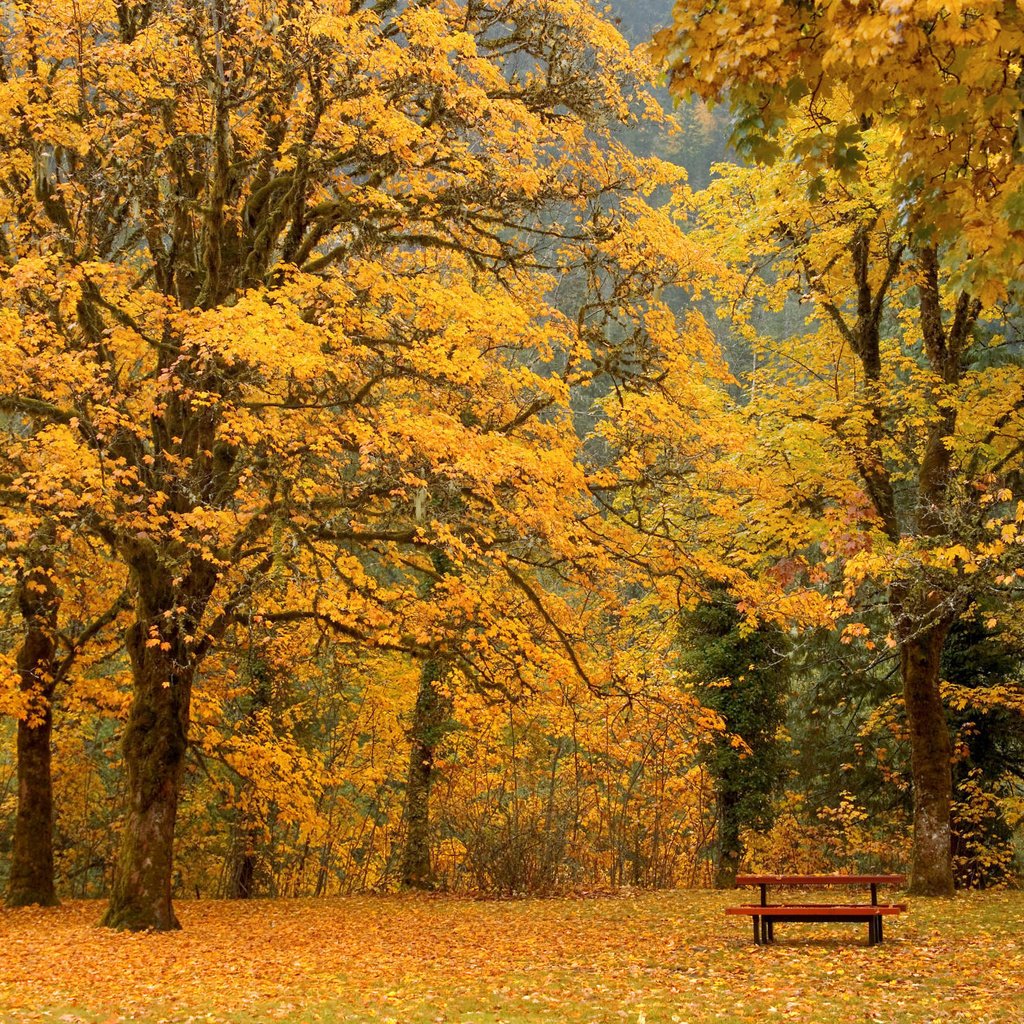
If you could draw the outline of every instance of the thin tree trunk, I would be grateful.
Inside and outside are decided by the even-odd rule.
[[[229,885],[228,898],[242,900],[251,898],[254,892],[256,857],[248,830],[240,838],[241,850],[236,856]]]
[[[954,888],[952,865],[950,815],[952,799],[951,740],[945,711],[940,694],[940,664],[942,651],[949,626],[942,622],[906,640],[901,646],[901,670],[910,740],[914,801],[914,824],[910,891],[916,894],[937,896],[952,895]]]
[[[231,899],[248,899],[254,895],[257,863],[257,852],[263,833],[262,824],[251,817],[248,808],[257,804],[254,782],[243,782],[236,800],[238,808],[238,817],[235,823],[236,838],[232,845],[227,894]],[[238,730],[247,735],[256,729],[261,713],[270,708],[272,701],[272,681],[266,665],[261,660],[250,669],[253,686],[251,704]],[[301,877],[308,846],[307,840],[297,876]],[[249,788],[250,801],[241,800],[241,793]]]
[[[257,858],[257,851],[262,835],[263,830],[260,824],[248,818],[245,810],[240,810],[240,820],[236,823],[235,836],[230,856],[229,876],[226,896],[231,899],[250,899],[255,893]],[[300,864],[299,877],[302,874]]]
[[[434,878],[431,859],[430,795],[434,779],[434,761],[435,751],[450,715],[450,700],[439,691],[437,684],[443,678],[442,664],[433,658],[424,662],[411,731],[411,745],[406,792],[406,833],[401,872],[402,885],[407,888],[426,889],[434,888]]]
[[[56,537],[52,526],[44,524],[34,539],[30,554],[34,563],[21,580],[18,589],[18,602],[25,626],[24,641],[16,657],[20,688],[28,697],[27,716],[18,722],[17,737],[18,799],[7,898],[8,906],[57,905],[54,871],[53,828],[54,821],[51,764],[52,700],[55,684],[55,656],[60,594],[53,577],[53,545]]]
[[[718,832],[715,850],[715,869],[714,886],[718,889],[734,889],[736,885],[736,878],[743,852],[737,809],[737,794],[727,787],[723,787],[718,794]]]

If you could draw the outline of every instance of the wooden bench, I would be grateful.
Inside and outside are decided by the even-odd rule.
[[[754,905],[744,905],[726,908],[726,914],[750,916],[753,924],[754,941],[758,944],[774,943],[774,925],[777,921],[813,923],[821,921],[842,921],[868,924],[868,945],[875,945],[883,940],[883,917],[898,915],[906,910],[906,904],[879,904],[877,898],[877,885],[902,885],[905,881],[904,875],[741,875],[736,878],[737,885],[758,885],[761,890],[761,903]],[[768,886],[796,887],[831,886],[837,885],[870,885],[871,903],[841,904],[798,903],[772,904],[768,902]]]

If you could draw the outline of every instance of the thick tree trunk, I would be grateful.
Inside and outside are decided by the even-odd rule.
[[[450,700],[439,691],[437,685],[443,675],[441,664],[432,658],[424,663],[411,732],[412,741],[407,779],[405,817],[407,828],[403,853],[401,878],[404,888],[429,889],[435,886],[431,858],[430,794],[434,779],[434,754],[450,715]]]
[[[18,601],[25,626],[25,638],[17,656],[20,688],[28,697],[27,717],[18,721],[17,744],[18,798],[7,899],[8,906],[57,905],[54,874],[52,777],[51,772],[52,700],[55,683],[55,653],[60,594],[52,575],[54,532],[45,525],[37,535],[38,547],[33,553],[35,564],[24,576],[18,589]]]
[[[149,608],[127,632],[126,643],[133,669],[134,697],[124,739],[124,753],[127,772],[128,808],[110,902],[101,924],[123,930],[172,930],[180,927],[171,902],[174,832],[183,765],[186,751],[193,668],[175,627],[145,629],[142,623],[159,623],[162,619]]]
[[[54,873],[52,780],[51,775],[51,751],[52,713],[48,704],[40,713],[40,720],[31,722],[23,720],[18,722],[17,751],[18,801],[7,900],[8,906],[16,907],[36,904],[46,906],[57,906]]]
[[[952,895],[954,888],[952,867],[950,815],[952,798],[951,741],[945,710],[940,695],[940,664],[942,651],[949,625],[941,622],[905,640],[901,646],[901,670],[910,740],[914,799],[914,825],[910,892],[921,895]]]

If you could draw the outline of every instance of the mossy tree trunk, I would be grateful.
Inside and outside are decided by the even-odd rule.
[[[127,632],[125,642],[132,666],[134,697],[123,741],[127,781],[128,806],[110,901],[101,924],[123,930],[169,930],[181,927],[172,907],[174,831],[188,737],[191,693],[199,658],[191,639],[212,590],[214,573],[208,568],[193,569],[186,581],[174,580],[155,559],[134,567],[137,596],[136,620]]]
[[[436,659],[428,659],[423,666],[411,730],[411,746],[406,791],[406,833],[401,870],[402,885],[407,888],[432,889],[435,883],[431,854],[431,823],[430,798],[435,776],[434,761],[436,749],[449,722],[451,711],[451,700],[440,688],[444,675],[442,663]]]
[[[917,468],[916,495],[912,506],[901,510],[882,452],[891,418],[882,371],[881,324],[885,297],[904,256],[903,242],[893,248],[880,285],[871,281],[878,264],[869,241],[873,222],[856,231],[850,247],[856,286],[856,321],[850,323],[834,305],[828,310],[864,367],[868,443],[855,448],[858,467],[882,529],[894,546],[911,535],[926,545],[956,542],[963,528],[975,529],[970,517],[964,522],[950,494],[950,482],[963,471],[952,463],[958,413],[947,397],[960,383],[966,366],[965,358],[981,309],[980,302],[962,291],[950,307],[948,287],[942,288],[938,250],[927,244],[915,252],[920,332],[927,368],[935,375],[936,385],[930,397],[930,423]],[[950,816],[952,796],[950,731],[940,693],[941,655],[952,623],[973,598],[967,587],[963,594],[942,589],[950,584],[929,576],[922,567],[892,581],[888,597],[900,653],[901,678],[910,737],[914,801],[914,825],[911,890],[921,895],[946,895],[953,892]]]
[[[940,692],[942,654],[950,630],[959,613],[974,599],[971,593],[948,592],[922,574],[918,580],[895,584],[889,592],[899,642],[901,674],[910,739],[914,800],[914,819],[911,891],[922,895],[951,895],[954,890],[951,831],[952,781],[950,728]],[[924,247],[918,254],[921,334],[929,367],[946,387],[936,387],[933,399],[936,411],[926,439],[918,471],[918,500],[915,510],[917,534],[943,544],[957,539],[962,524],[950,495],[950,484],[956,472],[952,455],[957,426],[957,410],[943,401],[947,388],[959,384],[964,370],[964,357],[981,310],[981,304],[964,292],[958,296],[950,317],[944,318],[938,254],[934,247]]]

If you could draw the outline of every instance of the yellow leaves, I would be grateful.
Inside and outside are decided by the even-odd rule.
[[[856,638],[864,638],[870,636],[870,630],[864,623],[848,623],[843,629],[840,638],[840,642],[847,645],[851,644]]]
[[[517,752],[489,740],[516,730],[567,778],[582,773],[587,829],[604,836],[616,813],[614,787],[659,751],[669,767],[634,788],[667,848],[689,849],[701,833],[706,782],[693,768],[696,742],[722,724],[685,697],[671,671],[671,616],[714,578],[727,582],[749,620],[829,626],[838,608],[796,553],[823,538],[813,471],[825,446],[808,432],[787,466],[780,446],[758,465],[757,421],[739,413],[727,389],[734,384],[712,330],[696,310],[678,319],[662,289],[698,290],[715,273],[721,293],[740,294],[744,276],[727,251],[720,265],[703,238],[682,230],[690,199],[677,168],[634,158],[610,137],[614,119],[629,120],[633,72],[650,73],[587,2],[515,0],[499,5],[411,4],[385,23],[340,1],[239,10],[231,34],[205,24],[206,7],[165,3],[144,35],[120,42],[111,5],[98,8],[86,62],[56,27],[39,26],[53,79],[65,91],[82,75],[89,88],[28,101],[33,131],[51,147],[85,149],[88,160],[67,163],[66,218],[35,176],[8,175],[4,202],[27,254],[2,274],[2,394],[34,397],[17,451],[32,504],[96,530],[143,593],[159,568],[164,616],[146,642],[153,656],[219,643],[195,700],[199,748],[225,769],[203,792],[256,830],[276,816],[298,843],[343,848],[349,878],[383,872],[393,853],[394,787],[409,753],[403,724],[415,697],[417,658],[446,657],[457,711],[481,721],[481,736],[458,736],[444,752],[462,810],[501,818],[501,793],[519,794]],[[338,715],[330,764],[303,745],[301,727],[327,725]],[[757,60],[776,52],[774,36],[746,31],[743,44]],[[372,850],[358,845],[370,803],[385,835]],[[765,25],[792,16],[782,1],[745,7]],[[533,268],[552,257],[573,270],[564,287]],[[473,867],[467,844],[446,850],[451,876]],[[594,758],[581,767],[562,755],[580,733]],[[654,210],[640,195],[662,189],[674,193],[666,210]],[[542,823],[539,782],[521,808]],[[850,435],[869,436],[872,420],[852,412]],[[10,76],[15,89],[30,72],[23,53]],[[46,252],[103,252],[87,264]],[[850,413],[844,391],[822,408]],[[587,417],[602,426],[584,439]]]
[[[861,136],[866,121],[890,134],[893,175],[913,220],[953,243],[950,255],[960,281],[987,304],[1002,300],[1021,253],[1021,223],[1016,213],[1019,169],[1013,160],[1019,99],[1006,72],[1006,54],[1019,52],[1024,30],[1015,8],[989,1],[978,4],[889,2],[867,6],[854,0],[817,5],[805,18],[790,4],[780,12],[773,3],[763,12],[750,3],[709,6],[682,0],[674,8],[675,26],[658,34],[657,53],[669,66],[675,91],[716,99],[728,95],[738,111],[738,140],[756,155],[777,156],[776,133],[784,124],[799,123],[812,104],[818,113],[836,103],[820,145],[802,150],[798,160],[813,175],[835,165],[853,175],[849,139]],[[939,48],[948,55],[944,64],[928,60]],[[935,191],[920,189],[920,181],[940,182]]]
[[[5,651],[0,651],[0,716],[7,716],[17,719],[24,719],[29,713],[32,702],[32,696],[30,691],[21,689],[20,679],[14,655]]]
[[[527,900],[464,900],[441,895],[352,897],[320,900],[186,900],[179,909],[185,931],[171,935],[97,934],[95,903],[75,900],[53,910],[0,911],[0,922],[14,949],[0,968],[0,990],[12,1016],[65,1015],[107,1022],[115,1005],[122,1021],[159,1017],[171,1003],[179,1016],[213,1024],[233,1017],[295,1023],[313,1016],[378,1020],[387,1024],[435,1018],[518,1018],[527,1024],[553,1017],[566,1024],[616,1018],[624,1021],[705,1024],[719,1017],[808,1021],[826,1014],[837,1024],[903,1019],[1015,1020],[1019,998],[1021,894],[1012,890],[959,895],[954,905],[961,922],[961,936],[948,935],[949,902],[914,898],[879,948],[850,943],[848,928],[826,934],[794,924],[769,958],[754,952],[746,932],[724,922],[722,908],[736,897],[694,888],[656,893],[635,891]]]
[[[447,35],[448,27],[447,19],[440,9],[423,6],[407,9],[397,22],[413,46],[432,46]]]

